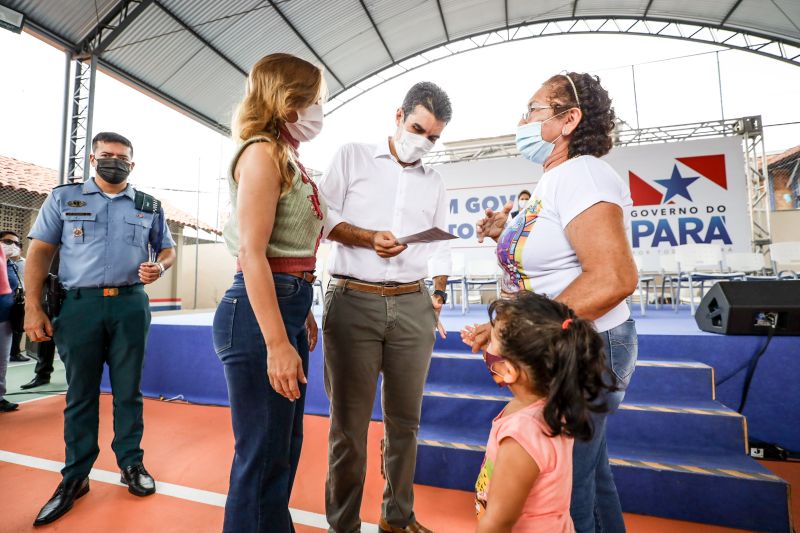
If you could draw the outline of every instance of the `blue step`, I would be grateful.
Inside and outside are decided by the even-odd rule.
[[[610,445],[634,442],[642,445],[675,450],[715,450],[721,452],[745,453],[747,440],[745,418],[739,414],[716,402],[704,401],[657,403],[658,402],[634,403],[626,400],[620,407],[618,411],[607,419],[607,437]],[[489,428],[493,420],[509,400],[506,390],[499,394],[497,386],[490,394],[461,392],[455,386],[427,386],[423,397],[421,423],[422,427],[457,428],[467,425],[476,425]]]
[[[784,533],[791,531],[789,484],[744,454],[720,454],[711,452],[690,454],[667,451],[618,446],[609,448],[614,477],[623,508],[627,512],[651,515],[680,520],[696,521],[733,528]]]
[[[662,403],[656,402],[638,403],[630,402],[626,399],[614,414],[608,417],[606,433],[609,447],[633,443],[646,447],[674,450],[685,450],[690,452],[708,450],[738,454],[747,453],[747,433],[745,417],[717,402],[711,401],[691,401]]]
[[[634,376],[626,391],[626,400],[636,402],[656,401],[715,400],[714,379],[714,373],[712,368],[706,364],[692,361],[676,361],[638,360],[636,366]]]
[[[746,456],[747,429],[745,418],[715,400],[714,371],[707,365],[693,361],[641,359],[638,363],[624,401],[617,412],[608,418],[607,435],[612,466],[624,511],[760,531],[789,531],[788,484]],[[492,421],[510,398],[509,390],[495,386],[481,358],[451,344],[434,353],[423,399],[415,483],[472,491],[482,460]]]
[[[790,526],[789,487],[787,483],[744,454],[692,453],[655,449],[642,449],[629,446],[608,446],[615,480],[624,511],[634,513],[761,531],[789,532]],[[420,429],[415,483],[472,491],[483,459],[488,430],[478,425],[468,428]]]
[[[510,398],[502,396],[483,396],[461,393],[443,393],[427,388],[423,396],[421,422],[421,426],[440,427],[453,427],[458,428],[468,425],[475,425],[490,427],[492,421],[508,402]],[[439,394],[446,394],[449,396],[439,396]]]
[[[626,398],[630,401],[714,400],[713,369],[706,364],[690,361],[674,361],[640,360],[636,364],[635,376],[626,392]],[[437,350],[432,357],[427,385],[437,387],[446,386],[459,387],[467,391],[476,393],[497,394],[498,388],[489,376],[481,355],[462,351],[443,351]]]

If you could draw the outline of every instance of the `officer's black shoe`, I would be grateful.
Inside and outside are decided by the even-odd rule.
[[[21,389],[25,390],[45,385],[50,383],[50,377],[45,378],[37,375],[29,382],[20,386]]]
[[[72,508],[75,501],[84,495],[89,491],[89,479],[85,477],[66,481],[62,481],[49,501],[44,506],[39,513],[33,525],[38,526],[48,524],[56,520],[65,514]]]
[[[28,361],[31,359],[30,358],[24,355],[20,352],[21,353],[11,354],[8,361],[12,362],[23,362]]]
[[[124,468],[121,472],[121,483],[127,485],[129,493],[139,496],[148,496],[156,492],[155,482],[143,465],[140,463]]]
[[[9,402],[8,400],[4,399],[0,399],[0,412],[10,412],[18,409],[19,405],[15,403]]]

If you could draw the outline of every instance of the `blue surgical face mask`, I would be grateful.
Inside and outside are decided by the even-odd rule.
[[[542,127],[543,123],[559,115],[555,115],[546,120],[527,123],[518,127],[516,135],[516,143],[519,153],[526,159],[536,164],[544,165],[543,164],[553,151],[555,147],[554,143],[560,136],[552,142],[545,141],[542,137]]]

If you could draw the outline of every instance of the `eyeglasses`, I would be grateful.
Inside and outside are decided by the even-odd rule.
[[[527,121],[532,113],[539,110],[548,109],[553,109],[554,107],[550,105],[539,104],[534,102],[528,104],[527,109],[522,115],[522,120]]]
[[[0,239],[0,242],[7,245],[15,245],[19,246],[20,244],[20,242],[12,239],[7,239],[3,238],[5,239]]]

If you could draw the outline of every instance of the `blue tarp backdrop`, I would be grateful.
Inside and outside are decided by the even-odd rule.
[[[156,318],[151,326],[142,382],[144,396],[169,399],[180,396],[188,402],[227,405],[227,391],[223,368],[213,349],[211,334],[211,313],[180,315]],[[760,362],[753,379],[745,412],[750,438],[774,443],[793,451],[800,451],[800,386],[800,339],[796,337],[775,337]],[[765,343],[765,337],[725,336],[700,332],[686,309],[677,314],[671,310],[649,311],[646,317],[638,316],[634,309],[639,335],[639,359],[692,360],[705,363],[715,368],[715,381],[720,381],[742,366]],[[311,355],[306,410],[308,414],[328,415],[328,403],[323,384],[322,341]],[[485,308],[478,308],[463,317],[458,310],[445,310],[443,321],[450,334],[446,340],[437,340],[436,349],[445,350],[461,342],[458,332],[463,325],[487,320]],[[717,400],[734,410],[739,406],[745,371],[741,371],[717,388]],[[373,413],[375,419],[380,419],[380,389]],[[109,391],[107,371],[103,380],[103,390]]]

